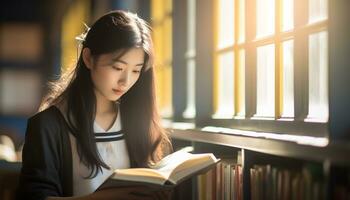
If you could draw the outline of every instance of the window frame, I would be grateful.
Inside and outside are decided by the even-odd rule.
[[[339,48],[341,42],[350,40],[344,34],[338,33],[337,29],[342,30],[346,33],[350,31],[341,25],[346,24],[346,19],[349,15],[342,6],[350,5],[345,2],[336,2],[328,1],[328,20],[308,25],[308,6],[308,1],[299,0],[295,0],[294,5],[294,29],[272,36],[257,40],[255,39],[256,23],[256,13],[255,0],[246,1],[245,14],[251,20],[245,20],[245,44],[240,44],[245,50],[245,118],[234,117],[231,119],[211,119],[214,112],[214,101],[213,99],[214,87],[212,83],[214,68],[213,52],[215,48],[215,43],[207,38],[214,38],[215,30],[209,27],[214,27],[215,23],[212,18],[215,0],[196,3],[196,67],[196,77],[201,77],[196,79],[196,115],[195,122],[196,128],[208,126],[215,126],[254,131],[299,135],[334,138],[345,137],[349,138],[344,132],[346,125],[337,128],[334,122],[350,122],[349,120],[343,118],[347,116],[346,111],[340,110],[337,104],[346,108],[350,108],[350,105],[341,100],[340,96],[350,97],[350,90],[343,87],[339,82],[345,83],[346,79],[344,73],[349,72],[345,65],[350,63],[344,54],[350,47],[342,45],[340,50],[345,50],[336,56],[333,52],[335,48]],[[280,42],[279,47],[274,51],[279,51],[283,42],[293,38],[294,54],[294,119],[264,119],[254,118],[256,107],[256,47],[261,45],[274,43],[276,45],[275,41]],[[318,122],[304,121],[307,117],[309,101],[308,80],[308,39],[310,34],[327,30],[328,34],[329,79],[328,84],[329,88],[328,92],[329,100],[329,118],[328,122]],[[277,108],[276,113],[280,115],[281,105],[276,105]],[[339,81],[333,82],[338,79],[338,75],[341,79]],[[280,58],[276,56],[277,64]],[[174,85],[174,91],[179,89]],[[178,121],[186,121],[186,119],[181,119]],[[281,98],[279,94],[275,98]],[[336,63],[340,67],[334,66]],[[276,89],[280,92],[280,87]],[[342,92],[348,92],[346,95]],[[176,42],[174,46],[176,50]]]

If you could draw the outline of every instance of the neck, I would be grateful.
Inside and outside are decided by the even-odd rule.
[[[112,113],[116,112],[115,106],[113,102],[107,99],[103,96],[97,91],[95,91],[96,99],[96,115],[104,114],[108,113]]]

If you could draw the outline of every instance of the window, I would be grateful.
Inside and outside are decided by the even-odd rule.
[[[182,103],[174,103],[186,108],[183,113],[184,119],[193,117],[197,127],[212,126],[226,127],[252,131],[319,136],[323,137],[328,134],[329,97],[328,68],[328,0],[257,0],[253,1],[237,0],[214,0],[202,2],[191,0],[183,0],[177,3],[176,17],[183,9],[179,4],[186,4],[187,12],[181,20],[187,20],[186,49],[181,51],[186,53],[186,62],[177,62],[182,66],[175,66],[176,71],[182,67],[187,69],[180,72],[187,74],[181,79],[186,81],[186,87],[177,81],[178,85],[186,88],[187,100]],[[178,44],[174,44],[174,48],[184,48]]]
[[[216,0],[213,13],[215,22],[214,35],[214,58],[213,99],[214,111],[212,116],[214,125],[218,120],[231,119],[224,125],[246,129],[252,129],[260,131],[270,131],[297,132],[297,127],[317,126],[328,121],[328,26],[327,22],[328,14],[327,0],[294,1],[290,0],[259,0],[253,1],[231,0]]]
[[[214,32],[214,95],[214,112],[212,117],[220,119],[228,118],[229,119],[238,116],[244,116],[245,108],[244,96],[245,86],[244,82],[245,64],[245,53],[244,48],[245,33],[244,29],[245,25],[244,10],[244,0],[239,0],[235,1],[229,0],[218,0],[215,3],[214,17],[215,15],[215,29],[218,30]]]

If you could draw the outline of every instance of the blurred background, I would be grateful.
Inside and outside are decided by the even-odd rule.
[[[57,0],[33,0],[29,1],[23,0],[17,0],[13,1],[2,1],[0,9],[0,129],[1,135],[7,135],[14,141],[14,145],[17,151],[23,142],[27,118],[36,113],[40,102],[47,89],[47,82],[58,78],[63,70],[73,66],[76,62],[78,50],[78,44],[75,37],[82,33],[85,29],[84,23],[89,26],[99,17],[110,10],[117,9],[122,9],[137,13],[141,17],[150,22],[150,1],[146,1],[130,0],[131,1],[111,0],[94,1],[92,0],[69,0],[65,1]]]

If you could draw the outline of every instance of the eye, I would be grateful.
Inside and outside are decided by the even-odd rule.
[[[133,70],[133,72],[138,74],[142,72],[139,70]]]
[[[112,66],[112,68],[118,71],[122,71],[124,69],[118,66]]]

